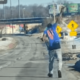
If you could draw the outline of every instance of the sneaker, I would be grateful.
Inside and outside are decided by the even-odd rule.
[[[62,71],[58,70],[58,78],[61,78],[62,76],[61,72]]]
[[[53,77],[53,74],[49,73],[48,76],[49,77]]]

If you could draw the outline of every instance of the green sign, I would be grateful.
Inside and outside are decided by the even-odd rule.
[[[72,13],[77,12],[78,12],[78,4],[72,3],[73,4],[68,4],[68,12],[70,13],[74,12]]]
[[[80,12],[80,2],[78,5],[78,12]]]

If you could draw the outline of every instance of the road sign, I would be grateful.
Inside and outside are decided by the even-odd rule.
[[[77,32],[75,31],[78,27],[78,24],[74,21],[72,20],[68,25],[67,27],[71,30],[70,35],[71,36],[77,36]]]
[[[67,11],[66,5],[60,5],[59,8],[60,13],[63,7],[64,8],[63,11],[63,13],[66,13]]]
[[[62,29],[60,26],[57,26],[56,31],[58,33],[59,37],[61,37],[61,33]]]
[[[64,4],[65,9],[64,7],[64,13],[67,13],[67,10],[68,8],[66,4]]]
[[[48,6],[49,10],[49,14],[53,14],[54,11],[53,10],[54,8],[52,4]]]
[[[6,4],[7,2],[7,0],[0,0],[0,4]]]
[[[74,13],[78,12],[78,4],[74,3],[70,3],[72,4],[68,4],[68,12],[70,13]]]
[[[71,32],[70,31],[70,36],[77,36],[77,32],[75,31]]]
[[[53,14],[54,12],[54,7],[56,11],[57,7],[57,5],[55,4],[51,4],[49,5],[48,6],[49,10],[49,14]]]
[[[70,22],[67,27],[71,30],[73,31],[78,28],[78,24],[74,21],[73,20],[71,21]]]

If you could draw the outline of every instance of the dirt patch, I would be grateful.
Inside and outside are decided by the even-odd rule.
[[[8,45],[8,49],[12,49],[16,47],[16,45],[17,41],[13,39],[11,43]]]
[[[9,37],[2,38],[0,39],[0,53],[1,51],[6,51],[15,48],[17,44],[17,40],[13,38]],[[4,40],[1,40],[4,39]],[[6,40],[5,40],[6,39]]]

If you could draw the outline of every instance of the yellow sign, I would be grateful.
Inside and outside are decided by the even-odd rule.
[[[70,32],[70,36],[77,36],[77,32],[75,30],[74,32]]]
[[[61,33],[62,29],[60,26],[57,26],[56,31],[58,33],[59,37],[61,37]]]
[[[75,31],[78,27],[78,24],[74,21],[72,20],[68,25],[67,27],[71,30],[70,35],[71,36],[77,36],[77,32]]]

